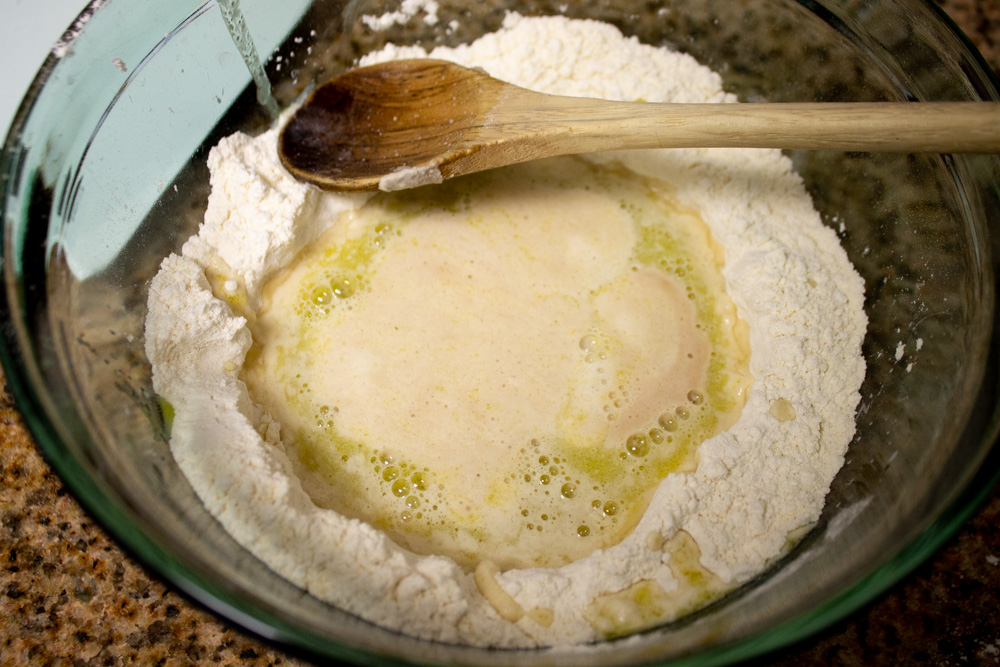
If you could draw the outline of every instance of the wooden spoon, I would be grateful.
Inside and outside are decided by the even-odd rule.
[[[495,79],[482,72],[439,60],[422,59],[391,62],[352,70],[318,87],[285,125],[279,140],[279,153],[286,168],[296,177],[328,190],[353,191],[415,187],[464,174],[543,157],[621,149],[699,147],[739,147],[952,153],[1000,151],[1000,103],[982,102],[666,104],[634,103],[554,96],[533,92]]]

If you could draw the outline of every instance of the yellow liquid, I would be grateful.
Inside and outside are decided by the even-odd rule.
[[[623,540],[642,515],[656,486],[669,473],[695,469],[698,444],[735,423],[749,386],[747,333],[724,289],[721,253],[698,214],[674,204],[668,186],[625,170],[597,167],[577,158],[560,158],[467,177],[440,186],[374,197],[363,209],[347,214],[269,285],[253,328],[255,343],[242,374],[253,396],[282,426],[282,437],[307,491],[317,504],[380,527],[399,544],[417,553],[447,555],[468,568],[487,558],[502,567],[560,566]]]
[[[670,554],[669,566],[678,585],[672,590],[666,591],[654,580],[641,580],[627,589],[595,597],[584,610],[584,616],[599,635],[606,639],[624,636],[668,622],[695,611],[728,592],[730,587],[700,564],[700,554],[694,540],[685,531],[679,531],[661,548]]]

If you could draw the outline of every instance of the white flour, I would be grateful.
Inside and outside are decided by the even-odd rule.
[[[373,31],[383,31],[395,25],[402,25],[406,23],[420,12],[424,13],[424,22],[428,25],[435,25],[438,21],[437,11],[439,7],[436,0],[403,0],[398,11],[386,13],[380,16],[372,15],[362,15],[362,22]]]
[[[277,572],[317,596],[376,623],[422,638],[479,645],[528,646],[582,642],[599,638],[581,612],[596,596],[622,590],[642,580],[655,581],[667,592],[677,587],[662,542],[682,528],[696,540],[704,566],[733,586],[760,572],[786,545],[789,533],[815,521],[854,431],[854,414],[865,369],[860,349],[866,326],[862,285],[831,230],[824,227],[789,160],[778,151],[705,149],[637,152],[602,156],[674,185],[680,203],[699,210],[725,251],[724,276],[741,316],[750,326],[752,390],[737,425],[701,445],[698,470],[665,478],[638,527],[623,542],[561,568],[465,573],[449,559],[408,554],[372,527],[316,507],[294,477],[279,439],[279,427],[253,403],[238,375],[252,338],[242,315],[260,306],[262,286],[341,211],[362,205],[367,197],[326,194],[291,179],[278,164],[274,129],[254,140],[240,133],[224,140],[211,152],[212,191],[202,231],[166,260],[150,287],[146,350],[153,365],[155,390],[175,408],[171,444],[175,458],[205,504],[235,538]],[[551,93],[655,102],[732,102],[718,76],[691,58],[626,39],[611,25],[555,17],[531,19],[510,15],[503,30],[463,47],[435,50],[430,56],[478,67],[515,84]],[[429,55],[419,49],[390,46],[362,63]],[[210,277],[226,300],[213,296]]]

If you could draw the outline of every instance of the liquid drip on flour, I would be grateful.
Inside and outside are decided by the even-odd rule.
[[[695,470],[698,444],[736,422],[748,384],[746,334],[720,276],[721,254],[697,213],[672,205],[667,186],[619,168],[597,167],[577,158],[563,158],[476,176],[425,191],[382,196],[343,218],[266,287],[244,376],[254,397],[279,421],[305,489],[317,504],[374,524],[412,552],[445,555],[470,568],[486,558],[503,567],[559,567],[622,540],[640,519],[656,486],[669,473]]]

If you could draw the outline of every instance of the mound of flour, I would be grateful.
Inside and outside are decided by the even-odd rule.
[[[150,288],[145,342],[157,392],[174,405],[171,451],[206,507],[238,541],[284,577],[322,599],[383,626],[426,639],[490,646],[536,646],[584,642],[598,638],[582,611],[595,597],[625,589],[640,581],[655,581],[667,592],[677,587],[662,542],[682,529],[696,540],[704,567],[733,586],[761,571],[785,546],[790,532],[816,521],[854,431],[854,414],[865,369],[860,350],[866,326],[862,284],[830,229],[824,227],[790,161],[777,151],[705,149],[633,152],[592,158],[620,161],[633,170],[671,183],[681,204],[698,210],[725,251],[724,273],[730,295],[750,328],[752,389],[736,426],[700,445],[700,464],[694,473],[672,474],[662,482],[641,522],[625,541],[561,568],[479,573],[480,583],[447,558],[417,556],[399,548],[374,527],[317,507],[302,489],[282,448],[279,426],[252,401],[238,375],[252,340],[246,321],[261,304],[261,287],[342,212],[363,205],[366,195],[330,195],[293,180],[278,163],[275,129],[253,139],[240,133],[222,140],[209,156],[212,189],[204,224],[178,255],[166,257]],[[688,56],[640,44],[607,24],[556,17],[526,18],[511,14],[500,31],[455,49],[384,48],[361,63],[429,56],[480,68],[518,85],[550,93],[655,102],[735,102],[721,88],[721,78]]]

